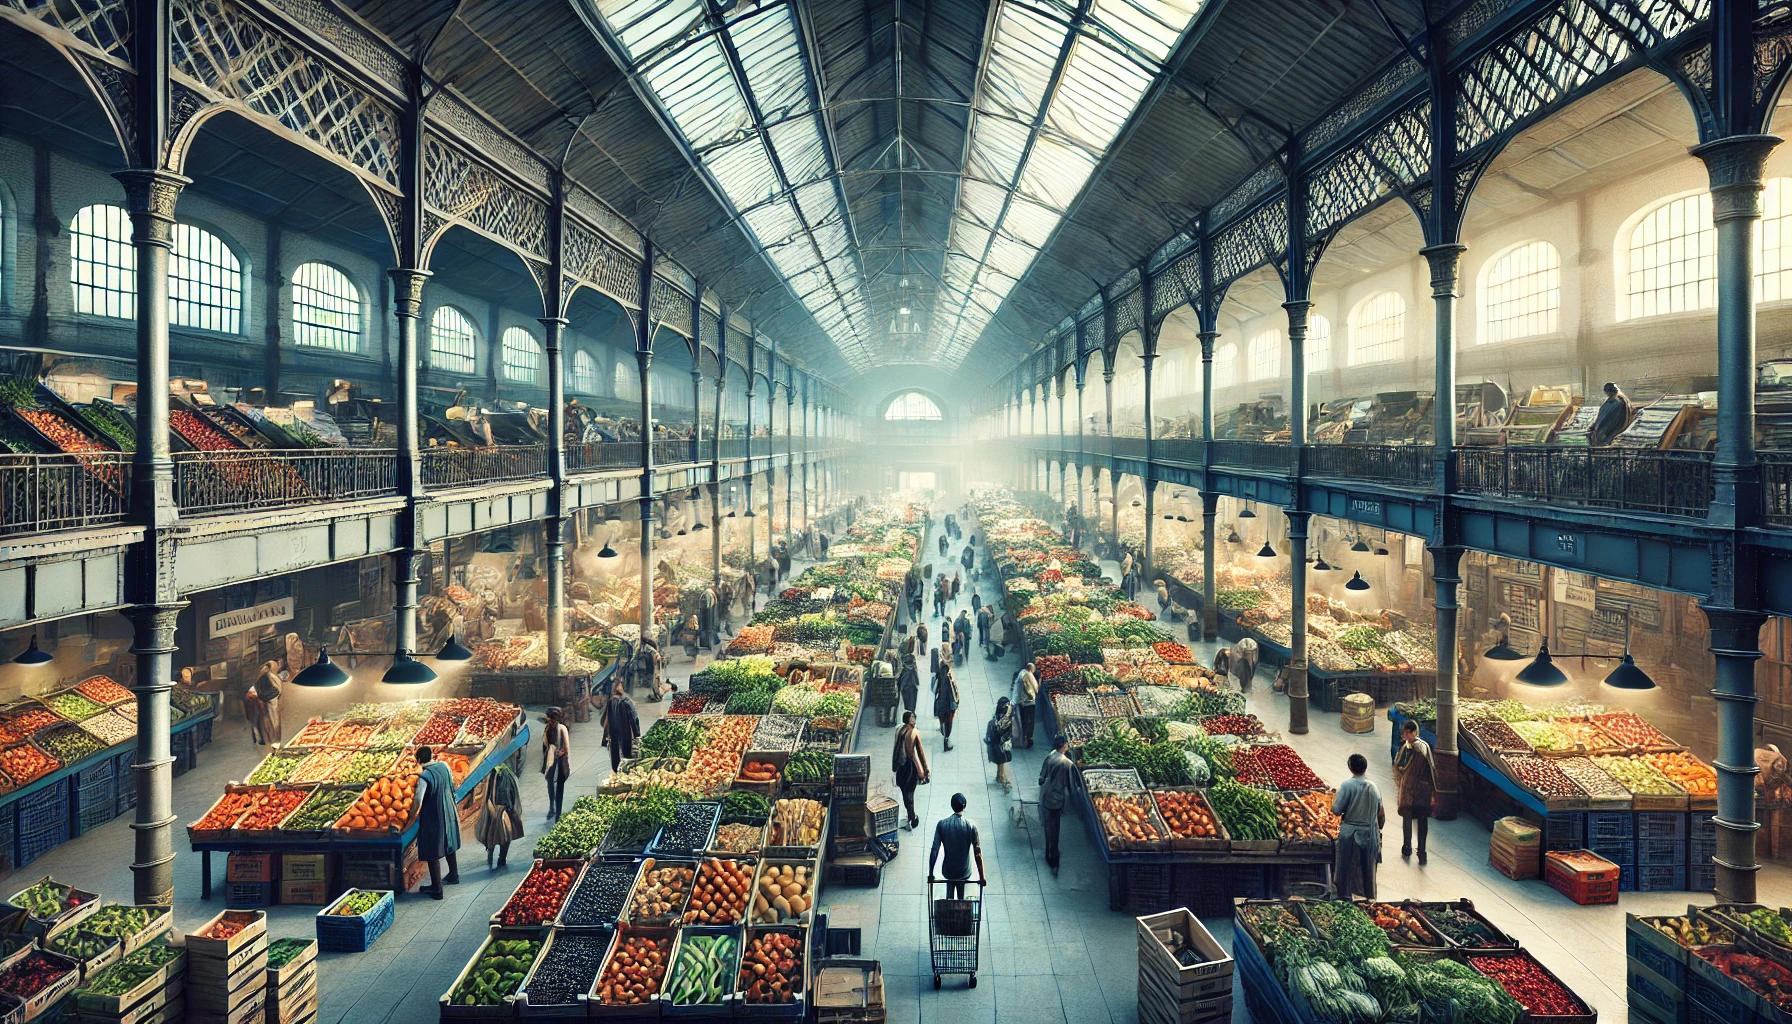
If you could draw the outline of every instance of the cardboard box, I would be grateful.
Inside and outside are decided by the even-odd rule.
[[[283,905],[322,905],[329,902],[330,894],[327,881],[301,881],[287,880],[280,882],[279,903]]]
[[[265,883],[275,881],[274,868],[274,855],[266,853],[230,853],[227,858],[226,882]]]
[[[326,882],[328,874],[327,854],[287,854],[283,856],[281,866],[281,882]]]

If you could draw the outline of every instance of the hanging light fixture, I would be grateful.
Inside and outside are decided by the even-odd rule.
[[[33,634],[25,651],[16,656],[13,660],[14,664],[33,667],[45,665],[53,661],[53,656],[39,647],[37,636]]]
[[[1546,637],[1540,643],[1538,654],[1531,662],[1516,674],[1517,681],[1536,686],[1555,686],[1567,682],[1567,676],[1562,670],[1556,667],[1549,652]]]
[[[1250,503],[1246,502],[1238,516],[1239,519],[1253,519],[1257,517]]]
[[[316,661],[295,675],[291,681],[293,685],[310,688],[328,688],[343,685],[349,681],[349,675],[332,661],[326,648],[321,648]]]
[[[1602,680],[1606,685],[1623,690],[1650,690],[1656,687],[1654,680],[1643,670],[1637,666],[1631,653],[1626,650],[1620,663]]]
[[[472,658],[473,652],[464,645],[460,643],[455,635],[451,633],[436,657],[439,661],[466,661]]]
[[[1162,517],[1165,521],[1174,521],[1176,517],[1173,513],[1166,511]]]
[[[598,558],[608,560],[617,558],[619,553],[611,546],[610,539],[607,535],[606,539],[597,556]]]
[[[1261,559],[1272,559],[1278,556],[1267,538],[1255,557]]]
[[[1235,545],[1242,545],[1243,541],[1235,526],[1233,527],[1226,539],[1227,543]]]
[[[1131,507],[1138,508],[1142,506],[1142,502],[1139,498],[1134,498],[1131,502]]]
[[[1378,544],[1374,549],[1373,553],[1378,556],[1386,556],[1390,553],[1388,548]]]
[[[1350,548],[1351,551],[1357,553],[1369,553],[1371,550],[1368,544],[1362,538],[1361,534],[1359,533]]]
[[[1510,618],[1502,612],[1499,620],[1500,626],[1500,632],[1496,643],[1486,650],[1483,654],[1484,658],[1496,661],[1516,661],[1524,659],[1522,653],[1511,645],[1509,633],[1510,627]]]
[[[1360,571],[1354,573],[1352,579],[1345,584],[1345,589],[1349,591],[1358,593],[1370,591],[1371,585],[1362,577]]]
[[[1324,559],[1322,552],[1313,564],[1313,570],[1317,572],[1326,572],[1333,571],[1334,567]]]
[[[437,680],[437,675],[433,669],[416,659],[407,651],[399,650],[391,665],[383,676],[381,682],[389,684],[414,685],[426,684]]]

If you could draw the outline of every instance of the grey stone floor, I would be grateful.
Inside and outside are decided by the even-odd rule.
[[[1099,856],[1078,819],[1065,821],[1062,873],[1055,879],[1042,866],[1038,831],[1014,825],[1012,801],[1033,801],[1045,744],[1015,752],[1016,795],[997,786],[979,742],[984,725],[1017,666],[1013,657],[991,664],[975,652],[959,674],[962,698],[953,751],[945,753],[924,692],[922,725],[935,780],[916,794],[922,830],[902,833],[902,849],[877,888],[823,890],[833,925],[863,929],[863,952],[884,961],[891,1023],[1005,1021],[1130,1024],[1136,1020],[1136,933],[1132,918],[1107,910],[1107,887]],[[1379,883],[1384,897],[1468,898],[1536,954],[1611,1022],[1624,1017],[1624,912],[1673,913],[1709,898],[1684,893],[1624,894],[1616,907],[1577,907],[1540,882],[1512,882],[1486,866],[1488,831],[1472,819],[1434,823],[1430,864],[1422,869],[1398,858],[1398,837],[1389,838]],[[400,899],[395,926],[368,953],[323,955],[321,1023],[431,1020],[438,999],[482,939],[487,925],[521,877],[533,839],[523,839],[508,873],[487,872],[477,845],[462,846],[463,882],[440,903],[412,896]],[[961,976],[934,991],[927,953],[925,841],[955,791],[964,792],[981,831],[989,878],[979,987],[970,990]],[[63,846],[4,880],[15,889],[47,873],[121,899],[130,893],[131,834],[125,817]],[[257,758],[239,720],[220,722],[215,743],[202,752],[200,766],[175,782],[175,810],[182,824],[203,815],[225,782],[245,775]],[[1348,753],[1360,750],[1370,758],[1371,778],[1390,792],[1385,719],[1370,736],[1341,733],[1335,715],[1315,714],[1311,733],[1292,741],[1322,776],[1338,782]],[[193,928],[223,908],[221,894],[209,904],[199,900],[200,866],[182,834],[178,839],[176,928]],[[572,727],[575,771],[569,792],[590,793],[609,771],[595,721]],[[872,753],[873,785],[890,787],[888,752],[893,731],[867,723],[861,728],[860,749]],[[526,825],[533,836],[544,829],[545,796],[534,751],[523,777]],[[269,914],[275,935],[314,935],[313,908],[277,906]],[[1250,708],[1274,730],[1286,727],[1286,701],[1270,692],[1264,675],[1251,695]],[[1773,866],[1761,874],[1761,901],[1792,905],[1792,870]],[[1223,944],[1231,943],[1229,921],[1207,921]],[[679,659],[671,669],[679,680],[696,666]],[[644,719],[656,718],[659,705],[641,704]],[[1234,1020],[1249,1020],[1240,994]],[[222,856],[213,865],[221,880]]]

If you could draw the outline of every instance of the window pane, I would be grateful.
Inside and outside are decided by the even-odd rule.
[[[1375,294],[1360,302],[1351,313],[1349,327],[1349,348],[1348,365],[1355,366],[1390,361],[1399,357],[1403,351],[1405,305],[1402,297],[1393,291],[1388,291]]]
[[[293,278],[292,311],[295,345],[352,353],[361,352],[362,302],[358,288],[337,268],[321,263],[306,263],[297,268]]]
[[[884,418],[888,421],[941,421],[943,417],[941,410],[930,398],[918,392],[911,391],[903,394],[892,400],[886,408]]]
[[[1709,192],[1700,192],[1662,202],[1639,219],[1630,236],[1626,277],[1628,292],[1621,314],[1627,319],[1692,311],[1713,306],[1715,291],[1715,233]]]
[[[71,261],[70,274],[75,312],[131,320],[135,313],[135,252],[130,243],[131,230],[127,211],[115,206],[94,204],[79,211],[71,225]]]
[[[239,333],[242,298],[242,277],[240,263],[236,256],[219,237],[193,225],[177,223],[174,228],[169,276],[170,320],[175,325],[227,333]]]
[[[504,376],[510,380],[535,385],[539,380],[544,358],[543,350],[529,331],[520,327],[510,327],[502,334],[503,366]]]
[[[570,365],[570,376],[569,387],[574,391],[586,394],[597,394],[599,379],[596,361],[587,351],[577,351],[573,355]]]
[[[1554,333],[1558,328],[1561,299],[1561,270],[1559,254],[1553,245],[1540,239],[1515,246],[1490,263],[1484,273],[1480,307],[1481,328],[1477,336],[1478,343],[1485,344]]]
[[[1250,342],[1248,348],[1248,380],[1255,381],[1273,378],[1279,375],[1280,365],[1281,333],[1276,330],[1269,330],[1256,335]]]
[[[1327,317],[1313,313],[1309,318],[1305,358],[1305,371],[1310,372],[1324,372],[1331,370],[1331,326]]]
[[[472,321],[463,313],[453,306],[439,306],[433,314],[430,337],[431,365],[436,369],[454,373],[469,374],[474,373],[477,336]]]

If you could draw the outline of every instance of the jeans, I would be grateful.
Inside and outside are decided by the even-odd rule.
[[[966,889],[969,879],[947,879],[945,882],[947,899],[960,900],[965,899]]]
[[[549,800],[549,814],[557,818],[562,812],[564,792],[569,773],[566,761],[558,761],[545,775]],[[619,760],[617,747],[612,746],[612,760]]]
[[[1019,738],[1021,745],[1027,748],[1032,748],[1034,744],[1034,738],[1036,706],[1031,704],[1018,705],[1019,709]]]
[[[1048,867],[1056,871],[1060,862],[1060,851],[1059,846],[1060,830],[1064,809],[1042,806],[1042,818],[1044,830],[1045,846],[1044,856]]]
[[[1422,815],[1418,816],[1402,816],[1403,851],[1414,849],[1413,838],[1414,827],[1416,822],[1418,838],[1416,849],[1421,856],[1425,856],[1428,833],[1429,816]]]

